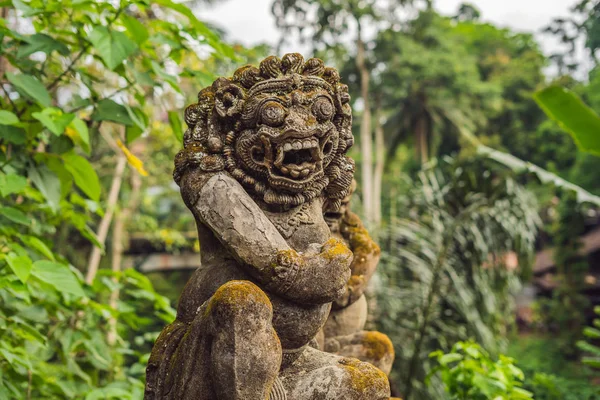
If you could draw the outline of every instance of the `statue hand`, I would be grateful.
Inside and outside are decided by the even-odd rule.
[[[346,284],[350,276],[350,266],[352,259],[352,252],[340,239],[331,238],[321,247],[320,252],[302,255],[293,250],[280,252],[275,270],[276,277],[273,283],[280,282],[269,288],[282,296],[298,303],[315,304],[322,304],[334,301],[344,293]]]

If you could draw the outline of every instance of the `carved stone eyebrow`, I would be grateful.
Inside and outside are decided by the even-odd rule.
[[[255,84],[248,92],[249,97],[265,92],[269,93],[293,90],[293,86],[295,79],[291,76],[287,76],[284,78],[272,79]],[[330,84],[321,78],[310,76],[299,76],[300,79],[296,79],[304,88],[309,87],[316,87],[324,89],[331,95],[334,95],[334,90]]]
[[[255,96],[249,98],[246,103],[241,118],[244,123],[249,124],[254,123],[263,104],[270,101],[275,101],[281,104],[286,107],[290,107],[290,101],[284,97],[278,95],[275,93],[264,92],[256,94]]]
[[[310,102],[312,102],[318,98],[321,97],[325,97],[329,99],[333,104],[333,99],[331,94],[329,91],[317,90],[310,90],[306,92],[305,93],[306,99]],[[322,89],[320,87],[316,89]],[[314,88],[310,88],[308,89],[312,89]]]

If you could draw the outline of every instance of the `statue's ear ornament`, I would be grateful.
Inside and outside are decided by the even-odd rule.
[[[223,118],[230,118],[239,116],[242,112],[245,99],[244,89],[227,79],[221,78],[214,83],[213,87],[215,89],[215,109],[218,115]]]

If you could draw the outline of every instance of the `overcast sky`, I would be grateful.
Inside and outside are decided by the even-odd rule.
[[[552,51],[556,46],[555,40],[539,33],[540,29],[549,23],[554,17],[568,15],[568,9],[578,0],[470,0],[470,2],[480,9],[483,20],[488,21],[503,27],[509,27],[515,30],[534,32],[546,53]],[[262,42],[276,44],[280,36],[270,11],[272,0],[227,0],[222,5],[214,6],[208,10],[199,10],[198,15],[200,19],[216,23],[227,31],[229,40],[237,41],[249,46]],[[435,0],[434,3],[437,10],[444,14],[453,15],[464,0]],[[287,51],[293,51],[300,47],[300,52],[305,52],[307,48],[293,43],[282,50]]]

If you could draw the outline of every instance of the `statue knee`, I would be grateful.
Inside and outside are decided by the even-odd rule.
[[[272,320],[273,309],[270,301],[266,294],[256,285],[252,282],[239,280],[240,281],[231,281],[224,284],[215,292],[208,302],[205,311],[205,315],[216,317],[220,324],[229,320],[251,319]]]
[[[390,393],[389,381],[386,374],[376,367],[371,364],[352,358],[342,358],[339,362],[340,367],[344,370],[348,386],[353,392],[351,398],[358,400],[370,400],[389,399]]]
[[[364,331],[362,338],[362,344],[364,348],[364,354],[365,360],[381,369],[386,375],[389,375],[395,356],[393,345],[388,336],[382,333],[375,331]]]

